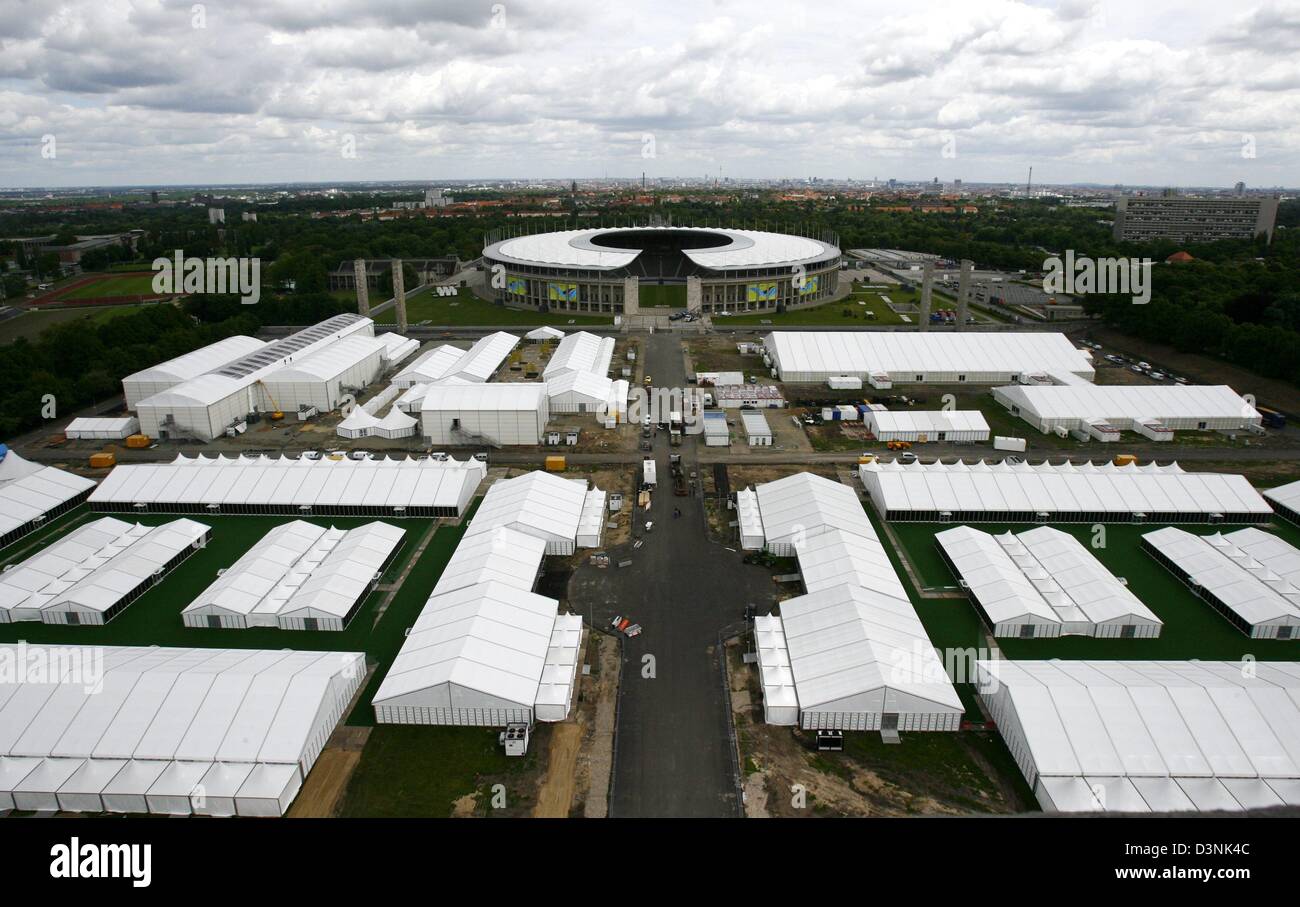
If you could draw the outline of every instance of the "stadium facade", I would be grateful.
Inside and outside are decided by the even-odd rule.
[[[644,307],[680,300],[675,307],[706,314],[777,311],[824,302],[838,295],[841,254],[837,237],[829,233],[820,238],[763,231],[688,227],[624,227],[561,231],[502,238],[498,235],[487,236],[483,257],[490,293],[497,302],[541,311],[637,314]]]

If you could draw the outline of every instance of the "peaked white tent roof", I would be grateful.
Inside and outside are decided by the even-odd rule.
[[[1238,419],[1244,422],[1258,422],[1261,417],[1252,405],[1228,386],[1166,385],[1096,385],[1084,382],[1072,385],[1013,385],[997,388],[1000,393],[1026,411],[1044,419],[1115,420]]]
[[[235,335],[134,373],[124,378],[124,382],[143,383],[180,383],[217,369],[235,360],[251,354],[267,345],[264,341],[248,336]]]
[[[258,457],[180,457],[168,464],[134,464],[117,466],[91,495],[90,504],[194,504],[283,506],[460,507],[486,473],[485,464],[476,460],[454,461],[376,458],[371,460],[316,460]]]
[[[292,363],[271,373],[266,380],[275,382],[334,380],[372,355],[379,355],[382,360],[388,348],[384,341],[372,336],[358,335],[348,336],[296,359]]]
[[[1262,492],[1263,496],[1272,503],[1287,509],[1293,514],[1300,513],[1300,479]]]
[[[1026,748],[1029,764],[1021,763],[1028,779],[1127,779],[1132,789],[1120,784],[1105,787],[1104,804],[1070,795],[1062,804],[1057,792],[1069,793],[1070,785],[1046,786],[1058,809],[1157,811],[1177,809],[1241,809],[1250,806],[1300,802],[1294,782],[1300,775],[1300,666],[1287,662],[1257,662],[1249,672],[1232,662],[1101,661],[977,661],[980,694],[992,703],[1004,736],[1012,727]]]
[[[400,387],[411,387],[415,385],[429,383],[443,379],[453,372],[456,365],[464,356],[467,351],[451,345],[441,345],[417,357],[415,361],[404,368],[393,377],[392,383]]]
[[[1300,590],[1239,548],[1227,537],[1221,535],[1199,536],[1174,527],[1165,527],[1142,535],[1143,542],[1179,568],[1190,581],[1206,590],[1250,625],[1271,622],[1279,622],[1300,626]]]
[[[1022,622],[1060,623],[1059,617],[1040,592],[1013,560],[1007,549],[992,535],[969,526],[960,526],[937,533],[935,539],[992,623]]]
[[[1005,463],[905,463],[879,461],[859,466],[859,476],[872,497],[884,512],[944,512],[973,514],[1019,512],[1124,514],[1143,513],[1205,516],[1211,514],[1271,514],[1266,502],[1242,475],[1184,472],[1176,463],[1116,466],[1110,463],[1099,465]]]
[[[466,538],[505,527],[548,541],[574,541],[577,536],[589,484],[585,479],[567,479],[541,471],[532,471],[519,476],[498,481],[488,489],[465,534]]]
[[[961,712],[964,708],[910,601],[846,582],[781,602],[781,619],[800,706],[803,711],[849,712],[856,711],[928,710],[929,705]]]
[[[146,528],[106,516],[80,526],[21,562],[12,566],[0,573],[0,609],[38,609],[49,603],[58,594],[64,592],[139,536]]]
[[[1300,549],[1296,548],[1278,536],[1255,527],[1249,527],[1223,534],[1222,538],[1257,563],[1265,570],[1274,574],[1300,590]]]
[[[443,571],[433,591],[434,596],[466,587],[493,581],[517,590],[530,591],[535,584],[545,553],[546,542],[542,539],[505,526],[464,536]]]
[[[567,372],[584,372],[603,377],[607,375],[612,359],[615,343],[614,337],[602,337],[582,330],[564,336],[543,371],[543,378],[549,381]]]
[[[503,383],[474,383],[466,384],[441,382],[429,386],[420,401],[422,410],[445,411],[538,411],[548,387],[542,383],[509,382]]]
[[[873,423],[877,432],[921,432],[926,433],[949,432],[989,432],[989,426],[980,410],[875,410],[867,413],[864,417]]]
[[[801,537],[810,537],[832,528],[875,539],[876,533],[854,490],[846,485],[809,473],[799,473],[759,485],[756,489],[762,522],[768,543],[790,542]]]
[[[535,341],[556,340],[564,338],[565,332],[557,328],[546,326],[541,326],[530,331],[525,335],[526,339]]]
[[[0,458],[0,539],[36,519],[47,514],[93,488],[95,481],[52,467],[39,465],[26,460],[14,451],[6,448]]]
[[[816,592],[847,583],[907,601],[907,595],[882,545],[878,540],[835,528],[794,544],[805,591]]]
[[[546,393],[550,397],[572,392],[591,398],[603,403],[609,399],[613,383],[610,378],[595,373],[582,371],[563,371],[552,377],[548,377],[545,383]]]

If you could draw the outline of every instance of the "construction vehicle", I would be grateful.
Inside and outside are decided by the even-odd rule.
[[[688,492],[685,476],[682,467],[680,459],[680,455],[674,453],[671,457],[671,474],[673,485],[673,492],[675,496],[686,496]]]
[[[897,451],[910,449],[912,445],[911,442],[898,440],[892,440],[886,443],[887,449]]]
[[[273,421],[282,421],[285,416],[274,397],[271,393],[268,386],[259,378],[256,383],[260,386],[272,404],[273,408],[268,417]]]
[[[115,464],[115,454],[111,452],[99,452],[91,455],[89,459],[89,466],[96,469],[105,468],[112,468]]]

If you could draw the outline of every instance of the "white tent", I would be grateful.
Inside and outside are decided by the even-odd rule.
[[[795,544],[799,539],[808,538],[833,528],[875,539],[876,533],[854,490],[846,485],[808,473],[799,473],[757,486],[757,498],[768,551],[779,556],[789,556],[795,554]]]
[[[545,541],[547,555],[568,555],[574,553],[588,495],[588,482],[583,479],[570,479],[539,471],[533,471],[516,477],[498,481],[489,488],[465,533],[467,538],[502,527],[510,528]]]
[[[859,476],[879,512],[889,521],[952,522],[1203,522],[1248,523],[1266,522],[1272,514],[1267,503],[1241,475],[1184,472],[1178,465],[1049,464],[968,463],[875,462],[859,466]]]
[[[480,460],[351,459],[315,460],[260,457],[179,457],[169,464],[133,464],[117,466],[90,497],[90,509],[102,512],[156,512],[363,516],[390,518],[456,516],[463,514],[487,469]]]
[[[409,388],[422,384],[427,384],[443,379],[453,372],[456,365],[462,360],[467,351],[448,344],[439,346],[423,354],[393,377],[392,384],[400,388]]]
[[[525,338],[530,341],[538,342],[545,341],[560,340],[565,337],[565,332],[559,329],[548,326],[543,326],[534,329],[525,334]]]
[[[52,519],[75,507],[87,498],[95,487],[95,481],[52,467],[39,465],[26,460],[14,451],[0,444],[0,548],[8,545]]]
[[[394,367],[415,353],[420,347],[420,342],[414,339],[403,336],[392,331],[386,331],[376,335],[377,339],[384,344],[383,356],[384,366],[386,370]]]
[[[1232,662],[1087,661],[977,661],[976,690],[1043,808],[1050,811],[1164,812],[1198,810],[1233,810],[1300,803],[1300,666],[1287,662],[1258,662],[1249,673]]]
[[[0,575],[0,623],[36,619],[48,624],[101,625],[111,620],[192,553],[205,545],[210,535],[209,526],[184,518],[157,526],[131,525],[115,519],[103,519],[87,524]]]
[[[387,345],[379,338],[357,334],[324,346],[304,356],[296,357],[292,363],[274,371],[262,380],[273,406],[282,411],[291,412],[307,407],[315,407],[320,413],[335,410],[350,399],[351,393],[366,387],[378,377],[384,367]]]
[[[995,537],[965,525],[936,534],[935,540],[945,560],[961,580],[996,636],[1030,638],[1080,635],[1107,638],[1155,638],[1161,633],[1163,622],[1101,564],[1075,537],[1051,527],[1041,527],[1017,534],[1007,533]]]
[[[1003,384],[1018,380],[1021,375],[1040,373],[1074,374],[1091,380],[1095,373],[1091,362],[1063,334],[1047,332],[913,333],[889,331],[776,332],[764,337],[765,354],[781,379],[788,382],[823,382],[841,376],[870,379],[873,373],[885,373],[893,383],[942,383]]]
[[[135,373],[122,380],[127,409],[134,411],[139,401],[201,375],[214,371],[236,360],[249,355],[266,346],[265,342],[252,337],[236,335]]]
[[[252,791],[259,814],[282,815],[365,676],[362,653],[82,646],[41,647],[19,644],[4,647],[3,657],[17,664],[41,663],[59,666],[56,683],[21,674],[0,692],[0,807],[11,802],[19,808],[178,814],[198,812],[228,813],[220,801],[204,807],[209,792],[222,798],[242,765],[251,769],[236,798],[236,804],[254,778],[267,771],[283,782],[268,796],[265,782]]]
[[[335,631],[345,629],[400,546],[405,530],[377,521],[350,530],[328,529],[299,520],[276,526],[182,610],[182,621],[190,627],[314,629]]]
[[[421,401],[421,432],[432,444],[443,445],[533,445],[541,443],[550,414],[545,383],[497,383],[455,384],[437,383],[429,386]]]
[[[589,413],[604,417],[607,410],[613,383],[608,377],[585,371],[564,371],[554,377],[548,377],[545,383],[550,413]]]
[[[108,418],[98,418],[81,417],[71,420],[64,433],[69,440],[91,439],[96,440],[121,440],[139,432],[139,421],[134,417]]]
[[[581,330],[564,336],[543,371],[543,377],[548,382],[568,372],[582,372],[601,377],[608,375],[616,342],[614,337],[601,337]]]
[[[1278,514],[1295,524],[1300,525],[1300,480],[1263,491],[1263,495],[1273,507]]]
[[[1097,385],[1082,383],[1073,385],[1014,385],[994,388],[994,398],[1011,412],[1046,434],[1058,428],[1086,430],[1089,423],[1101,421],[1121,430],[1139,430],[1139,426],[1153,422],[1169,430],[1238,430],[1261,425],[1261,416],[1247,400],[1226,386],[1162,385]]]
[[[737,492],[736,510],[742,550],[761,550],[765,543],[765,535],[757,495],[753,489],[744,489]]]
[[[1233,535],[1198,536],[1175,527],[1165,527],[1142,536],[1141,548],[1168,569],[1235,626],[1252,638],[1271,639],[1300,639],[1300,589],[1252,556],[1251,552],[1235,544]],[[1259,539],[1249,538],[1243,540],[1258,549]]]
[[[463,537],[444,569],[432,593],[435,596],[469,586],[494,581],[521,591],[530,591],[536,583],[546,551],[547,541],[503,525]]]
[[[879,441],[938,442],[967,443],[989,440],[990,429],[982,413],[977,410],[949,410],[915,411],[869,410],[863,413],[864,423]]]

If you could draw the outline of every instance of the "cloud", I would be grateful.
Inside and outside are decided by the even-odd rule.
[[[829,0],[809,9],[774,0],[665,0],[599,5],[563,0],[538,2],[238,0],[195,6],[193,0],[0,0],[0,182],[16,185],[107,183],[633,175],[828,176],[1020,180],[1031,163],[1044,180],[1269,185],[1292,181],[1300,168],[1300,14],[1293,5],[1265,3],[1239,13],[1212,2],[1069,0],[1051,5],[1004,0],[927,0],[902,6],[882,0]],[[1247,161],[1238,154],[1241,134],[1254,135],[1259,155]],[[40,136],[59,137],[58,158],[40,156]],[[655,157],[641,157],[645,134],[655,136]],[[356,141],[356,158],[339,154],[346,136]],[[940,156],[947,138],[956,137],[957,157]]]

